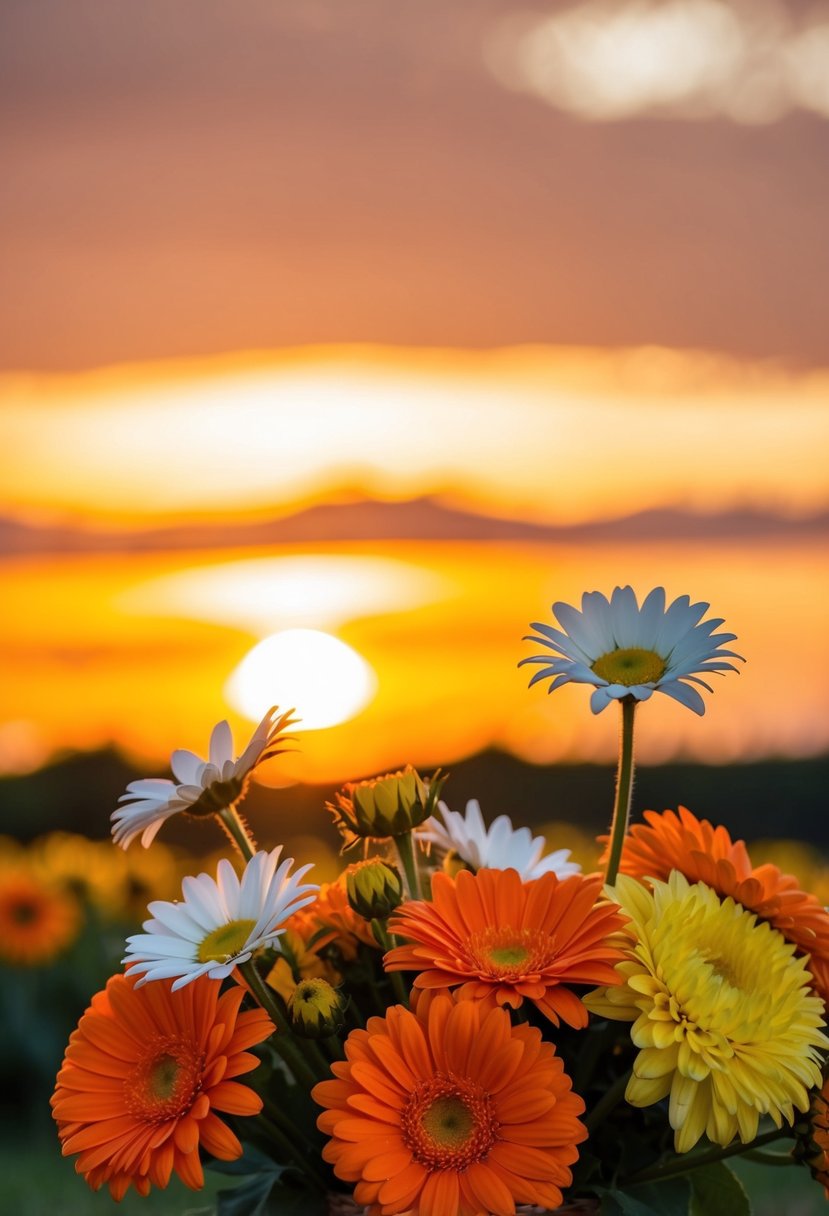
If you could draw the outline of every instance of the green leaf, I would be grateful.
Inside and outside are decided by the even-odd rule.
[[[660,1181],[655,1181],[631,1188],[630,1194],[653,1210],[661,1216],[689,1216],[689,1206],[692,1192],[687,1177],[677,1177]]]
[[[627,1191],[615,1189],[603,1192],[600,1216],[688,1216],[689,1212],[690,1189],[687,1180],[683,1178],[676,1178],[657,1183],[644,1184]],[[600,1188],[595,1189],[600,1194]]]
[[[221,1190],[217,1196],[217,1216],[263,1216],[266,1210],[266,1204],[276,1181],[276,1175],[271,1172],[254,1175],[237,1187],[230,1190]]]
[[[690,1216],[751,1216],[751,1205],[742,1184],[722,1161],[692,1170],[688,1176],[691,1184],[691,1199]]]

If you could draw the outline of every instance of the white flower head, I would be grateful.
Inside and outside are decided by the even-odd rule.
[[[281,845],[272,851],[256,853],[246,866],[240,880],[227,858],[219,862],[216,879],[205,873],[182,880],[182,902],[154,901],[147,906],[152,918],[143,924],[145,932],[127,938],[127,955],[123,960],[129,973],[142,974],[137,987],[151,980],[175,978],[174,991],[203,975],[219,980],[229,975],[236,966],[248,960],[257,949],[273,944],[284,931],[284,923],[292,914],[314,900],[319,886],[300,882],[312,866],[307,864],[291,875],[292,857],[279,864]]]
[[[515,869],[526,882],[553,871],[561,879],[580,872],[580,865],[569,860],[570,850],[564,848],[542,857],[546,842],[543,836],[533,838],[527,826],[515,830],[508,815],[499,815],[487,829],[477,800],[469,800],[464,814],[452,811],[441,801],[438,806],[442,819],[433,816],[415,833],[420,841],[431,843],[447,853],[453,853],[476,871],[482,868],[495,869]]]
[[[189,750],[181,749],[172,752],[171,765],[175,781],[164,778],[141,779],[130,783],[118,802],[123,804],[111,815],[113,841],[125,849],[140,833],[143,846],[148,847],[163,823],[179,811],[198,816],[213,815],[238,801],[245,793],[251,773],[260,763],[287,750],[283,745],[288,737],[282,732],[292,724],[291,711],[281,715],[272,708],[263,718],[243,752],[234,759],[232,733],[227,721],[218,722],[211,734],[207,761]]]
[[[744,659],[739,655],[722,647],[736,638],[736,634],[715,632],[724,621],[720,618],[701,621],[710,604],[692,603],[687,595],[679,597],[666,608],[665,588],[657,587],[649,593],[640,607],[631,586],[615,588],[610,599],[597,591],[583,594],[581,611],[561,601],[551,608],[562,629],[540,623],[530,625],[537,632],[524,638],[553,652],[526,657],[519,664],[541,664],[529,685],[550,678],[548,693],[569,682],[595,685],[590,704],[594,713],[599,713],[612,701],[632,697],[637,701],[648,700],[655,690],[666,694],[700,715],[705,713],[705,702],[693,684],[714,691],[699,675],[738,670],[728,659]]]

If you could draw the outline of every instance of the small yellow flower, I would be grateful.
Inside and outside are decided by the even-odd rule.
[[[621,936],[627,939],[627,960],[616,965],[624,981],[620,987],[596,990],[583,999],[591,1012],[632,1023],[631,1038],[639,1050],[626,1093],[627,1102],[642,1108],[669,1096],[669,1118],[678,1152],[688,1152],[705,1133],[712,1142],[726,1146],[737,1136],[746,1144],[756,1137],[760,1117],[767,1114],[777,1126],[794,1121],[794,1110],[805,1111],[809,1105],[809,1090],[821,1083],[820,1056],[829,1043],[823,1031],[823,1001],[811,993],[807,964],[781,934],[730,898],[722,900],[704,883],[691,884],[675,870],[666,882],[653,881],[651,891],[625,875],[606,891],[630,918]]]
[[[335,824],[343,836],[348,847],[358,839],[373,838],[383,839],[406,834],[429,818],[437,804],[443,780],[436,773],[430,781],[424,781],[409,764],[404,770],[363,781],[348,783],[335,795],[335,804],[326,804],[334,817]]]
[[[403,902],[404,892],[402,879],[396,867],[378,858],[374,858],[350,866],[346,872],[346,886],[349,904],[358,915],[369,921],[375,918],[385,919]]]
[[[302,1037],[315,1039],[329,1036],[336,1033],[343,1025],[343,1003],[337,991],[324,979],[302,980],[296,987],[288,1003],[288,1009],[294,1031]]]

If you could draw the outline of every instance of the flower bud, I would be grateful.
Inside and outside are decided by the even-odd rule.
[[[430,781],[424,781],[412,766],[408,765],[403,770],[364,781],[349,783],[335,796],[335,804],[327,804],[334,817],[336,825],[345,838],[347,847],[358,838],[386,838],[405,834],[420,824],[431,815],[437,803],[444,778],[438,778],[437,772]]]
[[[314,1039],[326,1037],[336,1033],[342,1026],[344,1013],[342,1001],[338,993],[325,979],[310,979],[299,981],[287,1005],[294,1032],[304,1038]]]
[[[349,904],[356,913],[368,921],[376,918],[385,920],[403,901],[404,894],[403,883],[399,872],[394,866],[379,859],[370,859],[350,867],[346,874],[346,884]]]

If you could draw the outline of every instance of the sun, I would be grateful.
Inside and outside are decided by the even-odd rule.
[[[377,686],[377,676],[366,660],[343,641],[326,632],[302,628],[284,630],[265,638],[249,651],[229,677],[224,690],[229,703],[247,718],[257,722],[270,706],[294,707],[303,731],[320,729],[340,724],[355,716],[373,699]]]

